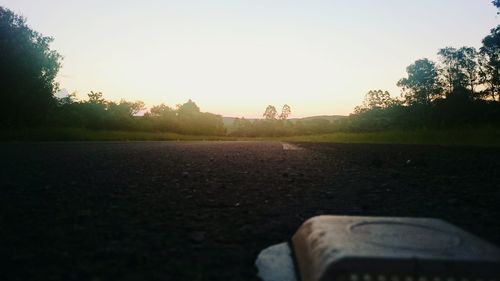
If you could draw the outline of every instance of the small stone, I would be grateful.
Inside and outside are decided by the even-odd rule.
[[[194,232],[190,234],[190,237],[193,242],[200,243],[204,241],[206,237],[206,233],[205,232],[197,231],[199,232]]]

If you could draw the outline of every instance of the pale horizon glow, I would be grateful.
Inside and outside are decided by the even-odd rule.
[[[227,116],[252,118],[259,117],[269,103],[279,108],[288,103],[292,109],[292,118],[318,115],[349,114],[369,90],[376,89],[388,90],[392,96],[399,96],[400,90],[395,83],[406,74],[405,68],[415,60],[426,57],[436,61],[437,49],[448,46],[458,47],[465,46],[480,47],[482,38],[499,23],[499,18],[490,0],[433,0],[411,1],[407,0],[313,1],[280,0],[158,1],[126,1],[0,0],[1,5],[27,17],[28,24],[37,32],[56,38],[51,47],[64,56],[63,66],[57,79],[61,87],[69,92],[77,91],[79,98],[84,98],[90,90],[103,92],[107,100],[142,100],[149,106],[164,103],[171,107],[192,99],[205,111]]]

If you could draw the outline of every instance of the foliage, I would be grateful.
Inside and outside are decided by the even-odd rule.
[[[54,104],[53,94],[57,89],[58,85],[54,80],[59,70],[62,57],[55,51],[50,49],[50,44],[54,39],[44,36],[30,28],[26,23],[26,19],[5,8],[0,7],[0,73],[2,88],[0,96],[4,105],[0,113],[0,127],[8,127],[34,125],[45,119]]]
[[[222,122],[222,116],[213,114],[200,112],[198,105],[190,100],[183,104],[177,106],[177,109],[173,109],[163,104],[153,107],[142,116],[137,116],[140,112],[145,110],[144,102],[140,101],[130,102],[122,99],[119,103],[106,100],[101,92],[95,92],[91,91],[88,95],[88,99],[83,101],[75,101],[74,94],[62,99],[58,99],[58,106],[52,117],[51,121],[49,125],[53,126],[78,127],[92,129],[121,130],[133,130],[171,132],[200,135],[221,135],[225,133],[225,129]]]
[[[483,96],[490,97],[495,100],[500,102],[500,25],[495,28],[491,30],[490,34],[483,39],[483,45],[480,50],[481,57],[480,58],[480,71],[479,75],[480,79],[480,83],[484,85]]]
[[[360,113],[371,110],[378,109],[384,109],[396,105],[400,103],[398,100],[391,97],[389,91],[375,90],[371,90],[366,94],[362,105],[355,107],[354,112],[356,113]]]
[[[478,67],[479,63],[479,55],[475,48],[471,47],[462,47],[458,49],[450,47],[447,47],[439,50],[438,54],[443,65],[441,70],[443,77],[444,83],[447,89],[447,93],[451,93],[456,87],[467,87],[474,92],[474,91],[479,79],[479,71]]]
[[[263,117],[268,120],[275,120],[277,116],[277,111],[275,107],[271,105],[268,105],[266,108],[264,114],[263,112]]]
[[[402,90],[402,99],[392,98],[386,90],[372,90],[367,93],[361,105],[356,107],[350,116],[333,120],[322,118],[290,119],[291,107],[285,103],[279,114],[275,106],[269,104],[262,115],[263,119],[253,120],[238,118],[229,129],[228,135],[238,137],[287,137],[299,135],[313,135],[346,132],[366,132],[396,130],[412,130],[462,128],[488,125],[497,127],[500,123],[500,26],[496,26],[483,40],[479,51],[471,47],[446,47],[438,51],[439,64],[425,58],[416,61],[406,68],[407,76],[396,83]],[[63,98],[56,98],[52,95],[58,87],[54,80],[60,67],[61,56],[49,48],[52,38],[43,36],[27,27],[25,19],[0,6],[0,75],[3,88],[0,93],[4,102],[4,108],[0,114],[0,127],[24,127],[38,125],[42,128],[53,128],[101,132],[112,131],[140,132],[146,134],[173,134],[222,136],[227,134],[221,115],[203,112],[192,99],[173,107],[163,104],[153,106],[147,112],[143,102],[121,100],[117,102],[106,100],[102,92],[91,91],[86,100],[78,100],[75,92]],[[500,1],[494,0],[494,4],[500,8]]]
[[[492,4],[496,6],[498,8],[500,8],[500,0],[492,0]],[[500,15],[500,12],[496,12],[499,13]]]
[[[280,113],[279,119],[284,120],[285,120],[290,116],[291,112],[291,107],[289,105],[285,104],[284,106],[283,104],[281,115]]]
[[[420,104],[429,104],[434,99],[441,94],[442,90],[438,76],[438,71],[434,63],[427,59],[420,59],[413,64],[407,67],[408,77],[398,81],[397,85],[403,89],[402,94],[407,105]]]

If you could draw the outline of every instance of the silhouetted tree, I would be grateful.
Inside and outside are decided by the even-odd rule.
[[[281,113],[279,117],[282,120],[287,120],[287,119],[291,113],[291,107],[289,105],[285,104],[286,105],[283,105]]]
[[[263,117],[268,120],[275,120],[277,116],[277,111],[275,107],[271,105],[268,105],[266,108],[264,114],[263,112]]]
[[[472,93],[474,93],[479,81],[479,55],[476,49],[472,47],[463,47],[458,50],[459,65],[465,76],[467,86]]]
[[[106,104],[106,100],[103,97],[103,96],[102,92],[95,92],[91,91],[88,95],[88,101],[86,102],[93,104]]]
[[[55,51],[51,50],[49,46],[53,39],[42,35],[31,29],[26,23],[26,19],[5,8],[0,7],[0,84],[1,88],[0,95],[4,106],[0,112],[0,126],[8,126],[30,125],[40,122],[46,118],[51,107],[55,105],[53,94],[58,86],[54,80],[61,65],[59,61],[63,58]]]
[[[498,26],[491,30],[490,34],[483,39],[483,45],[480,50],[481,57],[480,64],[480,81],[484,86],[484,90],[483,92],[485,96],[490,96],[494,100],[500,101],[500,26]]]
[[[397,99],[393,99],[388,91],[376,90],[371,90],[366,94],[362,106],[356,106],[354,110],[355,113],[359,113],[375,109],[382,109],[387,108],[398,103]]]
[[[427,59],[420,59],[413,64],[407,67],[408,77],[398,81],[397,85],[402,88],[402,94],[407,104],[429,104],[432,100],[440,95],[442,91],[439,81],[438,71],[434,63]]]
[[[461,67],[461,55],[459,50],[455,48],[451,47],[447,47],[439,50],[438,54],[442,65],[441,71],[444,78],[444,83],[446,87],[446,92],[450,93],[457,87],[466,87],[466,76]]]
[[[458,49],[450,47],[445,47],[447,48],[440,49],[438,53],[443,66],[441,70],[444,77],[444,81],[447,88],[447,93],[451,93],[456,87],[461,87],[468,88],[473,92],[475,91],[475,87],[479,81],[479,70],[478,53],[474,47],[462,47]]]

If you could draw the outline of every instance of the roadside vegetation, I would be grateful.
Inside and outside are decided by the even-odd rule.
[[[9,38],[0,40],[0,75],[2,84],[0,94],[4,105],[0,111],[0,140],[192,140],[279,139],[303,141],[450,144],[498,145],[500,126],[500,26],[495,27],[483,40],[480,49],[465,46],[460,48],[446,47],[439,50],[437,63],[423,57],[406,68],[407,75],[396,83],[401,89],[401,96],[395,97],[385,90],[370,90],[361,105],[357,106],[351,115],[330,120],[324,118],[290,119],[292,108],[285,104],[279,112],[274,105],[267,106],[261,119],[250,120],[236,117],[231,124],[224,125],[223,116],[202,111],[193,100],[174,106],[162,104],[146,108],[142,101],[107,101],[102,93],[91,91],[85,99],[77,99],[74,93],[62,98],[54,97],[60,87],[55,80],[64,58],[56,51],[49,48],[53,39],[32,30],[26,23],[26,19],[0,6],[0,38]],[[492,1],[495,6],[500,7],[499,1]]]

